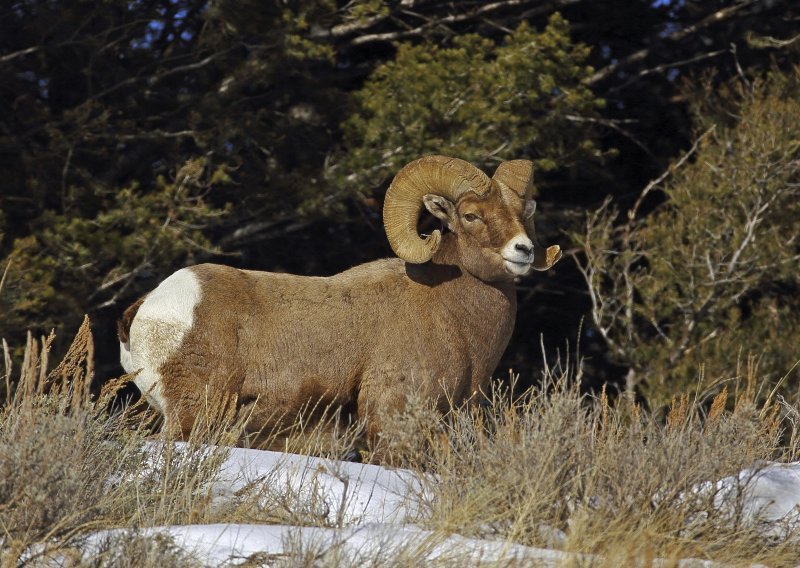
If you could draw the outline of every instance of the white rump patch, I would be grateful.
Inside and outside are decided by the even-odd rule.
[[[201,297],[201,289],[199,281],[190,268],[184,268],[174,273],[162,282],[155,290],[148,294],[131,323],[129,344],[121,344],[121,362],[128,373],[141,369],[134,382],[151,405],[163,414],[167,412],[159,368],[180,348],[184,337],[193,325],[194,310]]]

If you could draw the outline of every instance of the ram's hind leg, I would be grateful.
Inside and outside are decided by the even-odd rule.
[[[163,416],[162,432],[168,439],[188,440],[193,430],[198,430],[198,435],[208,438],[220,433],[219,429],[232,425],[235,412],[236,392],[234,378],[228,381],[220,380],[219,376],[229,376],[223,362],[214,365],[205,363],[206,357],[188,357],[181,349],[181,344],[161,344],[152,340],[142,343],[139,366],[140,370],[135,379],[136,384],[149,404]],[[134,325],[133,332],[147,328],[146,320],[138,328]],[[155,349],[159,353],[171,353],[166,357],[159,357],[153,353]],[[169,335],[162,329],[162,336]],[[235,369],[231,376],[236,377]],[[152,365],[153,360],[159,365]]]
[[[122,326],[120,339],[125,340],[123,358],[127,372],[137,372],[134,382],[150,405],[164,417],[164,429],[170,437],[179,438],[186,436],[191,429],[188,412],[177,404],[178,398],[175,393],[181,393],[182,385],[186,382],[181,376],[190,374],[186,366],[179,363],[184,340],[193,329],[195,308],[201,296],[200,283],[190,269],[182,269],[171,275],[141,301],[136,310],[136,304],[127,311]]]
[[[233,365],[226,365],[223,359],[220,365],[198,364],[198,358],[189,358],[184,355],[168,361],[160,368],[165,378],[164,391],[167,402],[167,410],[165,414],[165,429],[171,437],[186,440],[192,435],[198,441],[216,444],[228,444],[235,443],[241,427],[241,414],[238,406],[237,379],[239,375]]]
[[[188,440],[194,426],[195,418],[198,414],[197,405],[184,397],[180,398],[174,398],[169,388],[165,388],[165,381],[168,385],[175,376],[165,375],[162,369],[154,370],[145,365],[136,377],[135,382],[139,388],[143,397],[153,409],[157,411],[162,417],[161,432],[166,439],[175,440]]]

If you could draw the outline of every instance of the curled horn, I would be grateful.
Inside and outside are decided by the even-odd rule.
[[[495,172],[492,179],[501,184],[504,185],[519,195],[522,199],[528,199],[532,198],[534,173],[533,162],[526,160],[510,160],[500,164]]]
[[[387,191],[383,209],[384,227],[391,246],[397,256],[411,263],[424,263],[431,259],[438,247],[441,239],[441,233],[437,230],[424,239],[419,236],[417,230],[418,217],[423,206],[422,197],[427,194],[435,194],[446,198],[451,201],[455,201],[468,190],[482,196],[490,190],[491,181],[483,172],[468,162],[459,159],[436,155],[422,158],[409,163],[398,172]]]

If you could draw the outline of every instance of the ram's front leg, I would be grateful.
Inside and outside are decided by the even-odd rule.
[[[407,380],[405,376],[393,373],[381,373],[363,382],[357,398],[357,410],[358,418],[365,422],[367,442],[370,451],[372,463],[383,464],[391,463],[393,458],[399,457],[391,455],[390,439],[393,433],[384,430],[384,426],[391,423],[390,418],[404,412],[408,395]]]

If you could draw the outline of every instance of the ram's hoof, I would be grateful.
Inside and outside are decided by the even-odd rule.
[[[344,461],[352,462],[357,463],[363,463],[363,459],[361,454],[358,450],[354,449],[350,449],[344,456]]]

